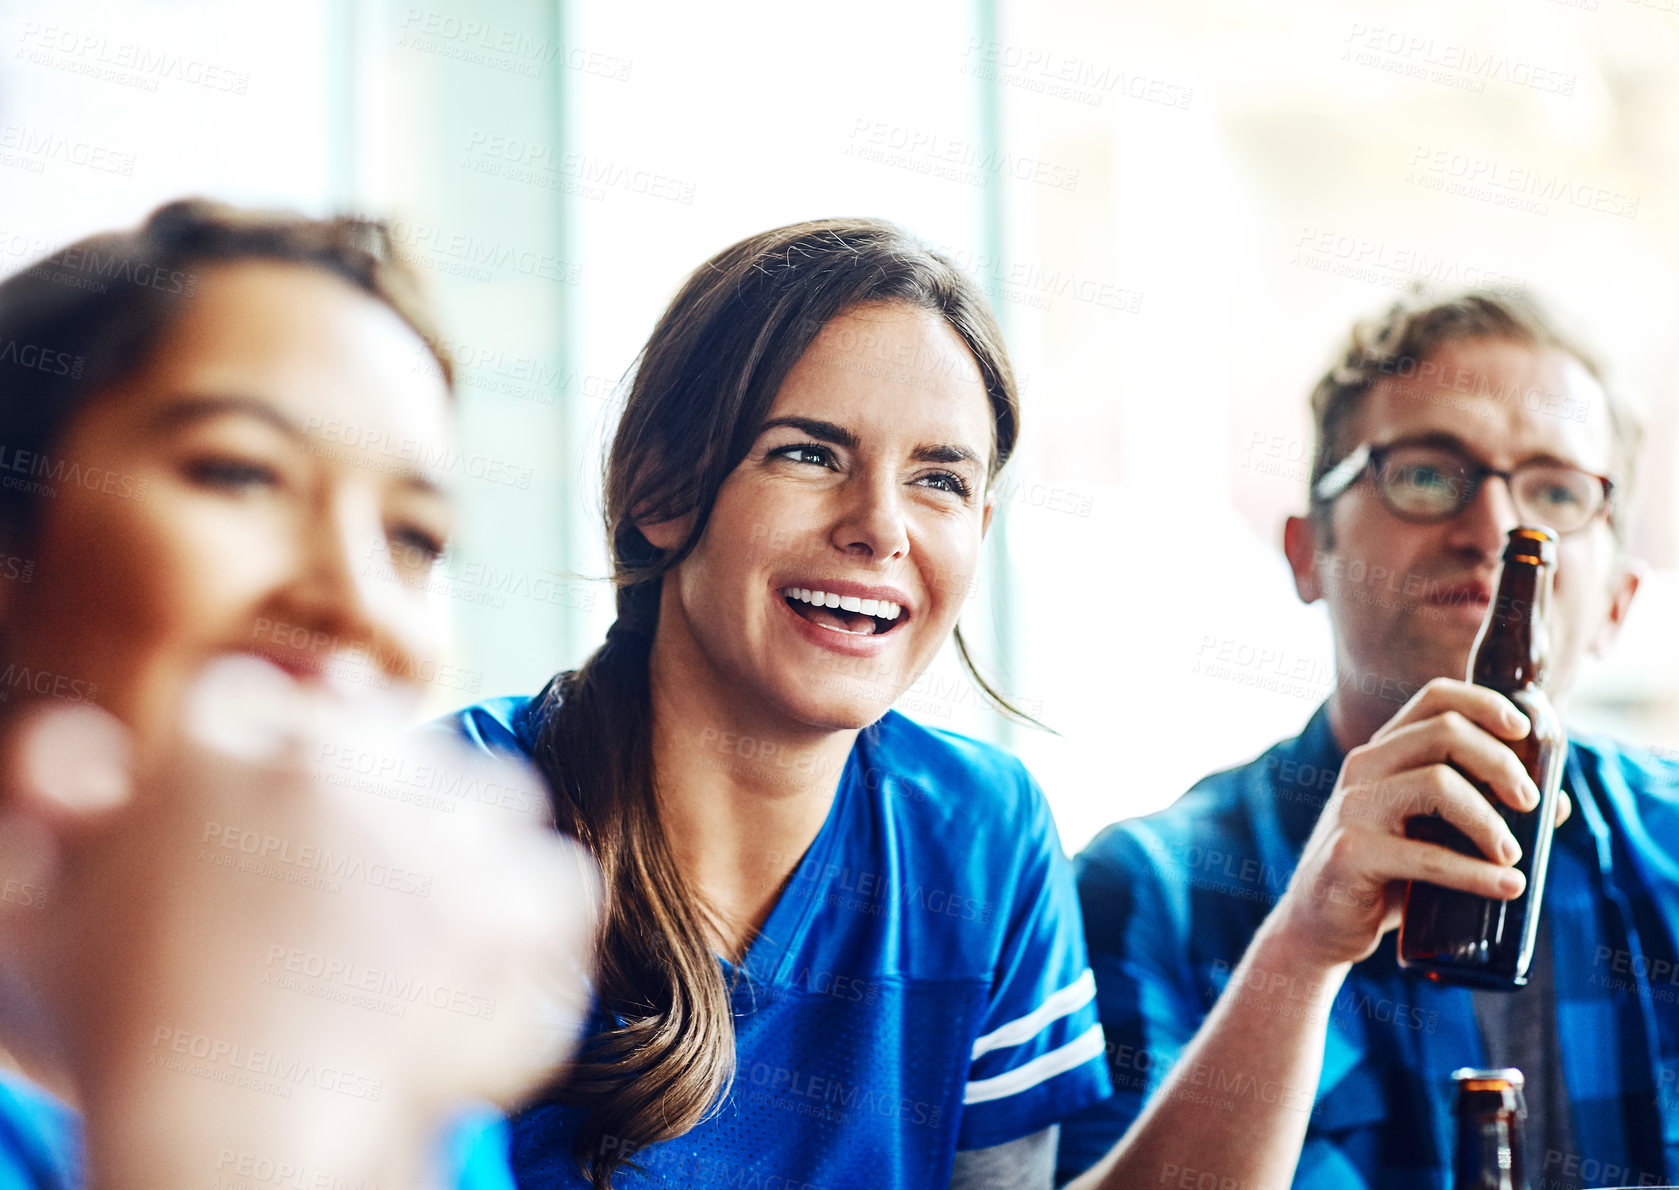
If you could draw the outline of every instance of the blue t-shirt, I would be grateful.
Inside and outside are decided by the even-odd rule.
[[[0,1190],[70,1190],[81,1185],[79,1121],[75,1113],[16,1075],[0,1069]]]
[[[1139,1115],[1212,1009],[1264,917],[1286,888],[1343,762],[1323,707],[1301,733],[1246,765],[1209,776],[1164,811],[1110,826],[1077,860],[1078,882],[1117,1094],[1062,1125],[1059,1175],[1066,1179],[1094,1164]],[[1543,896],[1541,928],[1550,934],[1555,1001],[1574,1152],[1528,1150],[1525,1164],[1535,1186],[1661,1184],[1679,1172],[1679,765],[1600,739],[1571,738],[1564,779],[1575,813],[1555,834]],[[1355,965],[1331,1004],[1302,1003],[1301,1011],[1329,1009],[1329,1026],[1321,1072],[1293,1185],[1296,1190],[1442,1190],[1450,1184],[1455,1134],[1453,1069],[1488,1064],[1470,990],[1434,984],[1398,967],[1392,932],[1369,958]],[[1263,1087],[1204,1087],[1221,1105]],[[1185,1185],[1204,1175],[1207,1171],[1183,1170]]]
[[[735,990],[736,1075],[717,1112],[688,1133],[635,1155],[642,1171],[621,1170],[615,1187],[772,1187],[778,1190],[925,1190],[948,1185],[956,1150],[989,1147],[1032,1134],[1107,1096],[1110,1089],[1073,883],[1047,804],[1021,762],[996,748],[890,714],[858,735],[828,816],[741,964]],[[541,1102],[512,1120],[514,1172],[521,1186],[582,1187],[571,1150],[581,1109]],[[489,750],[529,757],[538,729],[531,699],[504,697],[469,708],[445,721]]]
[[[80,1120],[77,1113],[15,1074],[0,1069],[0,1190],[79,1190],[83,1185]],[[492,1108],[480,1107],[461,1112],[440,1140],[440,1158],[447,1184],[462,1190],[513,1190],[507,1159],[506,1122]],[[227,1185],[255,1184],[255,1180],[241,1177],[237,1164],[229,1167]]]

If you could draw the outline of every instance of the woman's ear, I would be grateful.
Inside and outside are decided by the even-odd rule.
[[[996,502],[994,496],[988,496],[983,507],[982,518],[982,538],[987,534],[996,508]]]
[[[635,526],[653,547],[664,552],[674,551],[686,540],[692,526],[693,519],[691,515],[664,521],[654,522],[635,520]]]

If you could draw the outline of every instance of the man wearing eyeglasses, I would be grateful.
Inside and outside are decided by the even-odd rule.
[[[1289,518],[1283,541],[1301,599],[1329,606],[1338,682],[1302,732],[1245,766],[1207,777],[1167,811],[1107,828],[1078,859],[1080,890],[1116,1097],[1062,1125],[1060,1174],[1079,1183],[1237,1190],[1447,1187],[1453,1161],[1452,1070],[1467,1066],[1519,1066],[1526,1075],[1528,1176],[1537,1190],[1679,1181],[1679,766],[1573,732],[1563,785],[1570,799],[1551,854],[1537,958],[1527,987],[1509,994],[1434,985],[1397,967],[1394,932],[1411,878],[1505,899],[1522,890],[1515,841],[1488,798],[1527,811],[1538,795],[1504,741],[1526,733],[1526,721],[1503,697],[1460,681],[1493,593],[1507,530],[1520,523],[1547,525],[1560,535],[1551,608],[1551,698],[1562,710],[1580,659],[1612,642],[1638,586],[1639,569],[1625,551],[1625,498],[1640,437],[1636,420],[1602,385],[1596,365],[1525,299],[1477,292],[1430,305],[1404,304],[1355,330],[1312,396],[1317,442],[1307,515]],[[1485,860],[1403,837],[1407,818],[1439,812],[1471,836]]]

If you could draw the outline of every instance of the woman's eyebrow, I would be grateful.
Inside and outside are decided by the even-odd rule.
[[[760,431],[783,426],[797,429],[817,440],[827,442],[850,449],[856,449],[861,442],[855,433],[838,424],[822,420],[797,416],[785,416],[768,420],[762,426]],[[952,444],[921,444],[911,452],[911,457],[918,461],[948,464],[980,463],[979,455],[969,448]]]
[[[947,464],[980,463],[977,453],[963,446],[948,444],[931,444],[916,447],[911,456],[914,460]]]
[[[771,428],[784,426],[797,429],[813,438],[849,449],[857,449],[860,440],[853,432],[838,424],[818,419],[795,416],[786,416],[767,420],[760,426],[760,433]]]
[[[291,437],[302,438],[306,436],[304,427],[268,402],[255,397],[236,395],[199,395],[181,397],[172,401],[154,415],[150,423],[152,429],[169,430],[219,416],[238,415],[252,417],[268,424]]]
[[[267,401],[254,397],[235,395],[202,395],[182,397],[172,401],[154,415],[149,424],[153,430],[166,431],[221,416],[245,416],[254,418],[301,442],[307,442],[308,429]],[[406,487],[424,494],[447,499],[450,494],[449,486],[427,468],[406,466],[388,471]]]

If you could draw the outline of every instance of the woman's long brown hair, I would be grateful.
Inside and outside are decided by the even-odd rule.
[[[699,543],[721,484],[748,452],[784,379],[825,323],[866,303],[904,303],[939,314],[966,344],[979,367],[995,417],[990,477],[1007,462],[1018,433],[1018,395],[999,329],[978,288],[948,260],[884,221],[852,219],[804,222],[754,236],[719,253],[692,274],[659,321],[640,357],[606,465],[604,512],[617,586],[617,619],[602,646],[576,671],[558,675],[540,697],[536,760],[551,788],[558,826],[582,839],[600,862],[606,891],[606,920],[599,942],[597,991],[601,1009],[623,1023],[588,1041],[558,1095],[587,1111],[575,1136],[574,1155],[594,1190],[610,1190],[612,1175],[642,1148],[684,1134],[719,1103],[733,1079],[735,1054],[730,991],[714,950],[706,909],[679,872],[661,823],[652,753],[649,655],[657,624],[662,578]],[[647,542],[635,522],[660,523],[692,515],[692,527],[679,548],[663,553]],[[983,691],[1007,711],[1013,711],[973,668],[958,630],[958,652]]]

